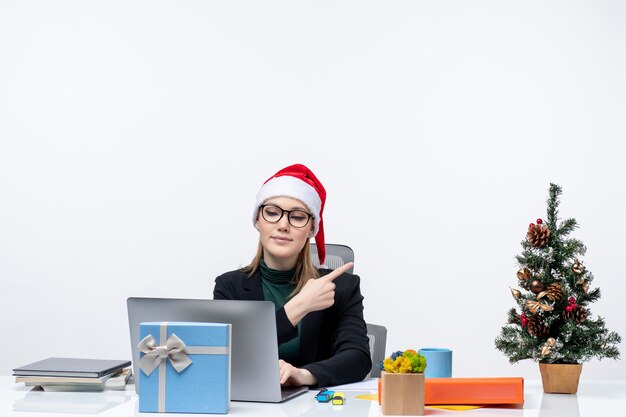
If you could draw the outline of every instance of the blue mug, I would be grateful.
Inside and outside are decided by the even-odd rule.
[[[452,350],[444,348],[423,348],[419,350],[419,354],[423,355],[426,359],[426,367],[424,372],[425,378],[450,378],[452,375]]]

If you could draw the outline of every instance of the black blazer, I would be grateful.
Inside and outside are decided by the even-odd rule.
[[[302,320],[300,333],[300,356],[290,362],[294,366],[307,369],[316,377],[318,387],[330,386],[359,381],[367,375],[372,366],[366,324],[363,317],[363,297],[360,292],[360,278],[356,275],[345,273],[332,281],[336,284],[334,305],[324,310],[309,313]],[[260,272],[256,271],[251,277],[239,270],[224,273],[215,279],[214,299],[257,300],[264,300]],[[277,332],[279,345],[293,339],[298,333],[298,328],[291,324],[283,308],[276,311]],[[332,270],[320,269],[320,275],[325,275]]]

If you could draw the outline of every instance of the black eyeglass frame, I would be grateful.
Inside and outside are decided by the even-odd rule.
[[[279,222],[287,212],[287,217],[289,224],[293,227],[300,229],[306,227],[314,216],[307,212],[300,209],[294,210],[285,210],[278,206],[274,204],[264,204],[259,206],[260,213],[264,220],[270,223],[274,224]],[[293,224],[290,216],[292,212],[297,212],[302,213],[307,215],[307,220],[305,224],[301,226],[297,226]],[[269,220],[265,217],[264,212],[264,207],[273,207],[281,211],[280,217],[276,221]]]

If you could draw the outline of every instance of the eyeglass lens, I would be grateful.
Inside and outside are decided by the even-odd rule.
[[[271,223],[275,223],[279,221],[286,212],[290,224],[294,227],[300,228],[306,226],[309,221],[310,215],[309,213],[303,211],[297,210],[290,211],[284,210],[279,207],[271,205],[267,205],[262,207],[262,215],[265,220]]]

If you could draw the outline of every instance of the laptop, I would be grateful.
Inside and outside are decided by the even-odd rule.
[[[308,391],[308,387],[281,387],[279,377],[277,335],[274,303],[267,301],[187,299],[149,298],[129,297],[127,302],[133,369],[135,377],[135,390],[139,393],[139,361],[140,353],[138,349],[140,322],[171,321],[226,323],[232,324],[231,369],[231,401],[244,401],[279,403]]]

